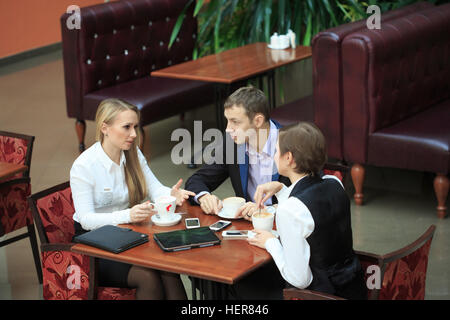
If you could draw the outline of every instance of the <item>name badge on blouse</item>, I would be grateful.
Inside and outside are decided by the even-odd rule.
[[[100,206],[107,206],[112,204],[113,200],[113,193],[111,189],[109,188],[104,188],[104,190],[102,191],[94,192],[96,193],[95,196],[96,203]]]

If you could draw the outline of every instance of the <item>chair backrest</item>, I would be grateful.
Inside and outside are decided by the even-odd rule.
[[[425,295],[425,286],[428,261],[428,256],[432,240],[436,227],[432,224],[425,233],[412,243],[396,251],[383,255],[379,255],[362,252],[356,252],[361,263],[365,275],[366,285],[369,276],[375,276],[375,269],[368,271],[369,266],[377,266],[379,271],[379,283],[381,287],[372,289],[368,288],[368,298],[374,300],[423,300]]]
[[[369,138],[372,133],[393,125],[433,106],[437,103],[450,97],[450,64],[448,59],[450,43],[450,4],[444,4],[384,22],[380,30],[361,30],[346,37],[342,43],[343,84],[345,125],[343,129],[344,137],[344,157],[348,162],[367,163]]]
[[[411,244],[403,248],[380,257],[381,262],[382,284],[378,299],[382,300],[423,300],[425,296],[426,273],[427,271],[429,251],[436,226],[432,224],[424,234]]]
[[[326,163],[324,166],[323,171],[325,175],[333,175],[340,179],[341,182],[345,182],[343,180],[349,169],[348,167],[343,165],[331,163]]]
[[[342,42],[346,36],[360,30],[367,29],[366,19],[345,24],[319,32],[313,39],[312,45],[313,79],[314,87],[313,93],[314,99],[314,121],[323,132],[329,144],[329,148],[328,152],[329,156],[338,159],[344,159],[343,150],[343,133],[344,127],[343,106],[343,88],[342,83],[343,71],[341,55],[341,46]],[[428,2],[419,2],[414,4],[386,12],[382,14],[381,19],[382,23],[392,19],[428,8],[434,6]]]
[[[183,25],[177,38],[169,50],[168,46],[171,34],[177,19],[189,0],[122,0],[85,7],[80,9],[81,24],[79,29],[70,29],[66,26],[71,14],[63,14],[60,19],[62,35],[64,71],[68,116],[92,121],[96,110],[83,110],[83,96],[91,92],[144,77],[149,77],[152,71],[192,59],[192,53],[196,42],[197,28],[197,20],[193,16],[194,3],[187,10]]]
[[[75,232],[74,229],[73,215],[75,211],[69,182],[66,182],[32,195],[28,199],[33,215],[34,220],[40,237],[41,243],[71,243],[73,237]]]
[[[10,180],[15,179],[21,177],[29,177],[33,145],[35,137],[33,136],[26,135],[3,131],[0,131],[0,161],[19,164],[23,164],[28,166],[28,170],[15,176],[5,180]]]

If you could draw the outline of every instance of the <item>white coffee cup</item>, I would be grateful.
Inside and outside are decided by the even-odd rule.
[[[290,43],[290,38],[286,35],[281,35],[277,38],[279,38],[279,47],[281,48],[285,48],[289,47]]]
[[[228,216],[234,216],[239,208],[246,203],[245,199],[241,197],[228,197],[222,201],[224,214]]]
[[[271,47],[276,48],[280,46],[280,44],[279,37],[277,33],[275,33],[271,36],[270,41],[270,43]]]
[[[156,198],[154,203],[150,203],[160,216],[160,219],[164,220],[165,219],[169,218],[169,215],[174,213],[175,212],[176,204],[176,198],[173,196],[161,196],[161,197]]]
[[[266,210],[262,210],[261,213],[256,212],[258,213],[253,214],[252,218],[252,222],[254,229],[258,229],[263,230],[270,231],[273,229],[274,219],[274,214],[269,212]]]

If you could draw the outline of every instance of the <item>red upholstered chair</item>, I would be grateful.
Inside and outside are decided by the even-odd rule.
[[[330,163],[327,162],[324,166],[323,171],[324,175],[333,175],[339,178],[339,179],[345,186],[345,179],[349,170],[349,167],[340,164]]]
[[[41,249],[43,272],[43,297],[47,300],[72,300],[87,299],[91,297],[104,300],[129,300],[135,298],[135,289],[100,287],[96,289],[89,286],[90,278],[95,276],[95,268],[92,264],[92,260],[87,256],[70,252],[70,248],[75,244],[71,242],[74,235],[74,228],[73,215],[75,211],[69,182],[66,182],[32,195],[28,199],[34,218],[41,242]],[[77,278],[79,274],[79,282]]]
[[[194,2],[187,10],[181,31],[169,50],[168,45],[173,28],[178,17],[189,0],[121,0],[80,8],[80,28],[68,28],[68,21],[73,21],[74,13],[62,15],[60,20],[61,26],[67,115],[71,118],[75,118],[80,151],[85,150],[84,139],[86,128],[85,120],[94,120],[98,104],[106,98],[118,98],[137,106],[141,113],[141,127],[201,106],[214,103],[214,88],[212,84],[197,81],[152,77],[150,73],[156,70],[191,60],[197,33],[197,20],[193,16]]]
[[[42,283],[42,273],[38,246],[31,212],[28,205],[27,198],[31,193],[30,177],[29,177],[34,139],[34,136],[31,136],[0,131],[0,161],[12,163],[23,164],[28,167],[27,171],[16,175],[7,179],[0,181],[0,236],[4,235],[25,227],[27,228],[27,232],[21,234],[9,239],[0,242],[0,247],[4,246],[22,239],[28,237],[30,241],[39,283]]]
[[[312,41],[313,89],[313,95],[299,99],[273,109],[270,116],[284,126],[302,121],[312,121],[321,129],[328,143],[328,157],[338,160],[345,160],[343,149],[343,128],[344,124],[343,107],[344,102],[342,81],[343,75],[343,69],[341,55],[341,48],[342,42],[346,36],[360,30],[367,29],[366,19],[324,30],[317,34]],[[426,2],[420,2],[407,6],[381,14],[381,23],[415,12],[430,8],[433,4]]]
[[[425,233],[412,243],[400,249],[384,255],[379,255],[365,252],[355,251],[360,261],[365,277],[366,285],[368,281],[374,288],[368,289],[368,300],[423,300],[425,296],[426,275],[428,263],[428,256],[432,240],[436,227],[432,224]],[[338,300],[342,298],[314,291],[297,289],[284,289],[284,298],[288,300]],[[379,271],[379,279],[380,289],[376,288],[375,272],[375,268],[368,270],[369,266],[376,266]]]

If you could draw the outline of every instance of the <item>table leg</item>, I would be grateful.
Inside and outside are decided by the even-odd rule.
[[[267,72],[267,81],[269,96],[269,106],[272,111],[276,106],[276,101],[275,82],[275,74],[274,70],[271,70]]]
[[[98,276],[97,278],[98,272],[98,259],[94,257],[90,257],[90,261],[89,280],[88,299],[91,300],[96,300],[97,298],[97,294],[98,280],[97,282]]]
[[[217,282],[193,277],[189,277],[191,281],[192,291],[192,300],[228,300],[228,285],[226,284]],[[196,289],[200,290],[199,291],[199,297],[197,297]]]

